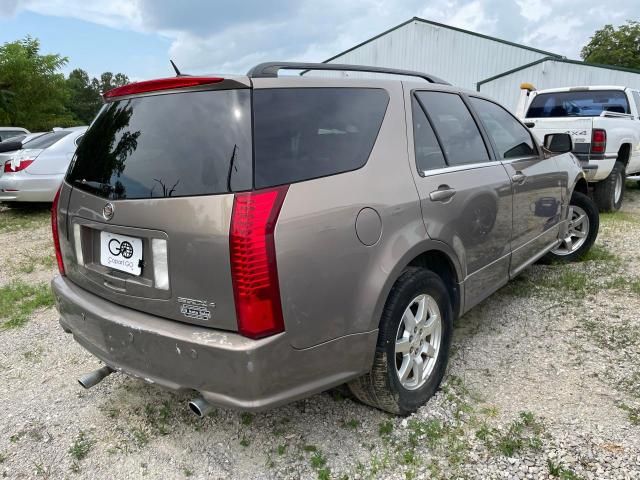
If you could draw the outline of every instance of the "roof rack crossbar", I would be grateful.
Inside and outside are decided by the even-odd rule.
[[[420,72],[398,69],[370,66],[343,64],[311,63],[296,62],[265,62],[257,65],[250,69],[246,76],[253,78],[274,78],[278,76],[278,71],[283,69],[290,70],[303,70],[346,71],[376,73],[409,76],[421,78],[431,83],[450,85],[449,83],[435,76]]]

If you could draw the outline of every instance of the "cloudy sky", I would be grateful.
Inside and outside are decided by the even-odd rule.
[[[39,38],[44,52],[60,53],[69,57],[68,70],[79,67],[94,75],[106,70],[123,72],[136,79],[169,75],[168,58],[173,58],[182,70],[194,73],[210,72],[243,73],[252,65],[265,60],[296,60],[321,61],[414,16],[420,17],[539,48],[577,59],[581,48],[595,30],[607,23],[620,24],[629,19],[640,20],[640,0],[616,0],[614,9],[609,2],[598,0],[445,0],[441,1],[395,0],[44,0],[0,0],[0,42],[11,41],[29,35]]]

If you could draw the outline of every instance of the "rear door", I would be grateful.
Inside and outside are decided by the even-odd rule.
[[[66,179],[72,189],[68,211],[69,240],[75,254],[73,263],[65,259],[68,277],[83,288],[121,305],[180,321],[223,329],[237,330],[229,260],[229,229],[233,204],[233,192],[252,189],[251,97],[249,87],[234,81],[224,81],[203,89],[162,92],[118,99],[105,105],[80,143]]]
[[[554,245],[557,240],[561,212],[562,186],[567,184],[566,173],[561,173],[554,158],[544,158],[541,153],[529,130],[505,109],[498,104],[482,98],[471,97],[471,102],[491,139],[496,156],[501,159],[511,179],[513,194],[513,237],[511,241],[512,259],[510,273],[514,274]]]
[[[465,289],[465,310],[473,306],[508,281],[512,219],[512,195],[509,177],[500,162],[493,159],[475,120],[461,96],[454,93],[435,91],[415,91],[410,98],[413,128],[413,156],[417,167],[415,178],[421,201],[422,211],[428,235],[453,247],[466,270]]]

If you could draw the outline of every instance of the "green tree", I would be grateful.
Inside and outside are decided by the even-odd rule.
[[[94,88],[86,71],[79,69],[74,69],[69,75],[66,82],[69,93],[67,107],[75,119],[82,124],[88,124],[92,121],[102,104],[102,99],[98,90]]]
[[[93,120],[103,103],[101,94],[113,88],[125,85],[129,83],[128,77],[122,73],[118,73],[114,76],[111,72],[104,72],[99,79],[95,78],[91,79],[86,71],[79,69],[75,69],[69,75],[66,82],[69,92],[68,103],[67,107],[77,121],[83,124],[88,124]]]
[[[581,52],[581,57],[588,62],[638,69],[640,69],[640,22],[628,20],[627,23],[616,28],[612,25],[608,24],[601,29],[596,31],[590,40],[588,44],[584,46]]]
[[[25,127],[32,130],[45,130],[57,126],[73,125],[73,121],[65,108],[67,94],[64,75],[58,71],[67,63],[67,58],[56,54],[41,55],[40,44],[37,39],[28,36],[21,40],[6,43],[0,47],[0,124]]]

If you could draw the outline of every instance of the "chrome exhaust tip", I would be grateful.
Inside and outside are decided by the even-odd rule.
[[[98,369],[83,375],[78,379],[78,382],[83,388],[88,389],[96,385],[109,375],[115,371],[110,366],[105,366]]]
[[[188,402],[189,409],[196,415],[201,418],[207,415],[214,407],[204,399],[200,397],[192,400]]]

